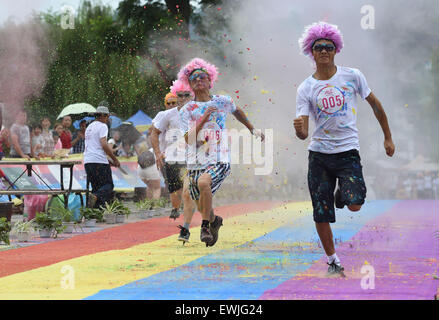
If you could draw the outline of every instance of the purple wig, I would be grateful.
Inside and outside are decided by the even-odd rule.
[[[210,88],[212,88],[214,83],[217,79],[218,75],[218,71],[215,65],[211,64],[200,58],[194,58],[179,71],[178,75],[178,79],[185,85],[190,86],[188,79],[192,72],[197,69],[201,69],[205,71],[209,75],[210,81]]]
[[[333,42],[336,48],[336,53],[339,53],[343,47],[343,37],[340,31],[337,26],[324,22],[319,22],[313,24],[306,27],[304,32],[302,36],[299,40],[299,45],[301,49],[303,54],[313,59],[312,51],[312,47],[315,42],[322,39],[329,40]]]

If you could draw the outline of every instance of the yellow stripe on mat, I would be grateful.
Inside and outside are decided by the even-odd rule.
[[[92,295],[101,290],[113,289],[146,277],[181,266],[205,255],[215,253],[221,250],[228,249],[241,245],[272,231],[283,225],[303,216],[311,211],[311,202],[300,202],[298,203],[290,203],[274,209],[256,212],[233,217],[224,220],[224,225],[220,230],[220,239],[214,247],[206,247],[199,239],[200,226],[191,229],[191,241],[184,246],[177,239],[177,234],[152,242],[146,243],[122,250],[113,250],[80,257],[68,260],[48,266],[0,278],[0,299],[4,300],[53,299],[67,300],[72,299],[82,299]]]

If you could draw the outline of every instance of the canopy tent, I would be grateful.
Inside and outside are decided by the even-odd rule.
[[[123,120],[117,117],[118,116],[110,115],[111,123],[111,127],[109,128],[115,128],[121,125]],[[73,125],[75,129],[79,129],[79,125],[82,120],[87,120],[85,121],[90,122],[94,120],[96,118],[94,117],[87,116],[79,120],[74,121],[73,124]]]
[[[152,123],[152,118],[147,115],[147,114],[140,110],[137,113],[125,121],[130,122],[136,127],[136,129],[140,132],[144,132],[148,130]]]

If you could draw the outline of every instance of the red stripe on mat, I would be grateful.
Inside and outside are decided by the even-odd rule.
[[[86,234],[81,234],[68,239],[56,241],[15,249],[8,250],[0,252],[0,277],[31,270],[37,268],[46,266],[66,260],[82,256],[110,250],[116,250],[125,249],[140,244],[155,241],[178,233],[176,226],[183,223],[182,215],[176,221],[172,220],[167,217],[156,218],[148,220],[131,223]],[[255,202],[253,203],[241,204],[219,207],[215,208],[215,213],[225,218],[228,218],[248,213],[271,209],[280,205],[280,202]],[[201,217],[199,213],[195,213],[191,225],[193,227],[201,225]]]

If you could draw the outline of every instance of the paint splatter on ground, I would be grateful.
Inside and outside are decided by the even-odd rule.
[[[333,226],[334,236],[337,241],[337,251],[345,268],[346,279],[325,278],[326,261],[312,222],[312,208],[310,202],[296,202],[286,204],[262,202],[217,208],[216,212],[224,217],[224,223],[217,246],[206,248],[199,240],[200,219],[197,213],[192,226],[190,242],[183,247],[177,240],[179,219],[175,221],[161,217],[84,234],[79,234],[67,239],[34,245],[0,252],[0,299],[147,299],[154,300],[279,299],[433,299],[439,286],[439,249],[439,241],[435,236],[439,219],[439,201],[374,201],[366,203],[360,213],[353,213],[346,210],[337,210],[337,222]],[[67,290],[61,286],[67,276],[72,276],[74,288]],[[72,270],[73,274],[68,274],[65,270]]]

